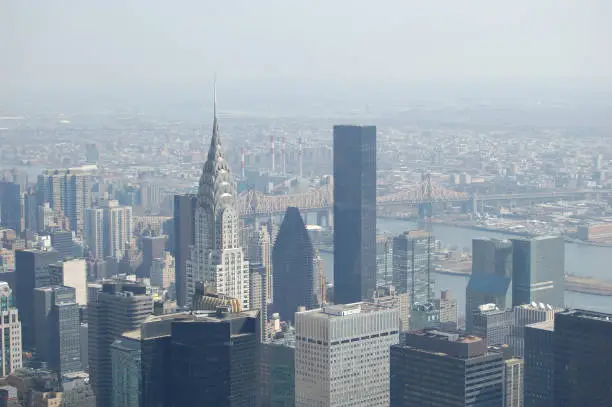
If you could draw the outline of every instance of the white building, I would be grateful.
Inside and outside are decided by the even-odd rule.
[[[195,292],[195,283],[200,281],[217,292],[241,300],[243,310],[249,310],[249,264],[239,243],[239,215],[236,205],[236,183],[230,172],[229,166],[222,153],[218,121],[216,113],[216,97],[215,99],[213,132],[206,162],[200,179],[195,214],[195,241],[191,251],[191,255],[186,265],[187,281],[187,299],[189,304]]]
[[[153,259],[150,271],[150,275],[151,285],[167,289],[175,282],[175,259],[169,252],[165,252],[164,257]]]
[[[89,252],[89,256],[96,259],[104,259],[104,212],[102,208],[89,208],[85,210],[85,242]]]
[[[7,282],[0,282],[0,309],[1,313],[0,324],[0,329],[3,334],[0,340],[1,349],[0,350],[0,377],[5,377],[12,373],[15,369],[22,367],[22,330],[18,310],[13,303],[12,291]]]
[[[388,406],[390,402],[390,346],[399,343],[399,310],[371,303],[361,302],[352,304],[328,306],[324,308],[296,313],[295,319],[296,333],[295,368],[295,395],[296,407],[327,407],[342,406],[365,407]]]
[[[130,244],[132,239],[133,226],[132,215],[132,207],[128,206],[120,206],[116,200],[108,200],[103,203],[104,219],[104,248],[105,256],[114,257],[117,261],[123,257],[126,246]]]
[[[74,288],[75,290],[76,303],[80,306],[87,306],[87,300],[88,291],[87,284],[87,271],[85,259],[73,259],[71,260],[62,261],[52,265],[49,268],[50,276],[52,285],[61,285]]]

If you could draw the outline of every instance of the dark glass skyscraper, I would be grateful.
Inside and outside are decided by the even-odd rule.
[[[514,305],[528,304],[532,302],[547,304],[557,307],[564,307],[565,271],[565,245],[564,238],[560,236],[544,236],[527,239],[512,239],[513,249],[513,301]]]
[[[553,345],[554,325],[554,320],[549,320],[525,326],[524,351],[525,370],[524,377],[524,403],[525,407],[554,407],[554,349]]]
[[[433,261],[435,241],[434,237],[428,233],[423,231],[410,231],[393,238],[393,284],[399,293],[408,293],[412,307],[416,303],[427,303],[433,301],[433,289],[434,285],[433,274]]]
[[[612,352],[610,348],[610,340],[612,336],[612,314],[608,314],[583,310],[569,310],[555,314],[554,341],[553,340],[554,355],[554,407],[592,406],[597,407],[612,406]]]
[[[334,213],[334,301],[338,304],[354,303],[372,297],[376,287],[376,126],[360,126],[336,125],[333,132]]]
[[[274,272],[273,282],[274,286],[273,311],[278,312],[283,320],[294,321],[294,314],[299,306],[304,306],[308,309],[313,308],[316,304],[314,292],[314,268],[313,263],[314,249],[310,238],[298,209],[294,207],[287,208],[272,254],[272,261]]]
[[[7,181],[0,180],[0,226],[15,230],[18,235],[21,233],[22,216],[21,215],[21,188],[19,184]]]
[[[174,195],[174,236],[175,240],[174,245],[175,267],[176,295],[178,305],[184,306],[187,300],[186,263],[190,256],[190,251],[189,247],[194,244],[194,227],[195,221],[196,195]]]

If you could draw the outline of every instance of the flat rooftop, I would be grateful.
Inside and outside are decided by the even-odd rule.
[[[358,303],[344,304],[338,304],[326,306],[322,308],[305,311],[303,312],[324,316],[329,318],[340,317],[357,314],[363,314],[392,309],[389,307],[384,305],[367,302],[356,302]]]
[[[454,332],[444,331],[433,329],[427,329],[425,330],[411,331],[410,334],[427,338],[432,339],[445,340],[449,342],[464,343],[475,343],[483,340],[483,338],[478,336],[466,334],[461,332]]]
[[[547,320],[549,321],[545,321],[527,325],[527,327],[529,327],[543,330],[553,332],[555,324],[554,325],[554,320]]]
[[[595,320],[603,322],[607,322],[612,323],[612,314],[594,311],[578,309],[573,309],[571,310],[567,310],[559,313],[558,315],[569,316],[576,318]]]

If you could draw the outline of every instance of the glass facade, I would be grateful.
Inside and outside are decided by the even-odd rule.
[[[435,249],[435,238],[428,233],[423,231],[410,231],[393,238],[393,281],[398,293],[408,293],[411,301],[411,307],[418,303],[428,303],[432,301],[434,296],[433,291],[434,284],[432,263]]]

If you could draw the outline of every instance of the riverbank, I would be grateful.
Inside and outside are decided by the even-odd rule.
[[[583,277],[572,275],[566,275],[565,280],[565,290],[580,293],[604,296],[612,296],[612,282],[604,281],[588,277]],[[436,273],[450,275],[462,275],[467,276],[471,275],[471,270],[452,270],[446,269],[444,270],[436,270]]]

